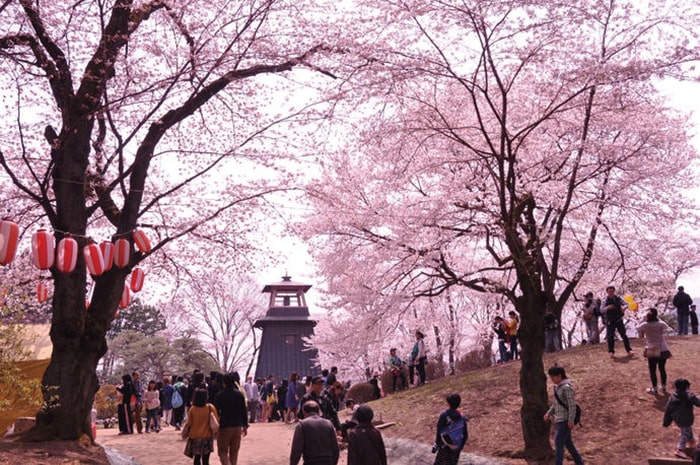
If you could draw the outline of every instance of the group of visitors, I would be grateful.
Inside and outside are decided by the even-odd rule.
[[[236,464],[242,436],[246,435],[248,424],[248,417],[245,396],[241,390],[239,374],[235,373],[221,374],[213,371],[207,379],[202,372],[195,370],[186,385],[182,376],[164,377],[161,382],[149,381],[144,391],[139,372],[135,371],[122,377],[122,385],[117,388],[119,395],[118,415],[120,434],[133,434],[135,428],[139,435],[144,430],[141,417],[144,406],[146,411],[145,433],[160,432],[162,427],[172,426],[177,430],[182,430],[183,438],[188,439],[184,454],[194,459],[194,465],[208,465],[210,455],[214,450],[213,441],[217,441],[218,454],[222,465]]]
[[[625,300],[616,295],[616,290],[614,286],[607,286],[606,291],[606,298],[602,301],[591,292],[585,293],[581,316],[585,325],[586,337],[583,343],[590,344],[600,344],[600,324],[601,320],[606,330],[606,340],[610,358],[614,357],[614,345],[616,333],[622,341],[625,349],[629,356],[633,354],[628,339],[623,318],[625,309],[630,306]],[[677,325],[677,335],[688,335],[690,327],[691,334],[698,335],[698,319],[695,306],[691,297],[684,291],[684,287],[680,286],[677,293],[673,299],[673,305],[676,309]],[[551,311],[545,315],[545,332],[547,352],[558,350],[558,333],[558,321]],[[550,334],[553,341],[549,341],[548,334]]]
[[[144,386],[137,371],[123,376],[123,385],[118,388],[121,398],[119,419],[120,433],[158,432],[166,425],[182,428],[187,440],[185,454],[194,459],[194,465],[207,465],[216,440],[222,465],[235,464],[242,437],[246,435],[248,424],[258,421],[296,423],[290,454],[290,465],[296,465],[303,458],[305,463],[337,465],[339,454],[339,440],[348,443],[348,465],[387,465],[386,452],[381,434],[372,424],[373,410],[367,405],[358,405],[351,399],[345,399],[345,387],[337,378],[337,366],[318,376],[307,375],[303,380],[296,372],[277,384],[275,376],[254,380],[249,376],[242,387],[236,372],[225,375],[214,373],[208,378],[196,371],[186,385],[181,377],[166,377],[160,383],[152,380]],[[554,399],[543,420],[555,422],[555,464],[562,465],[566,448],[576,465],[584,462],[573,441],[572,433],[578,424],[575,393],[563,367],[555,365],[547,371],[554,386]],[[607,351],[610,357],[615,357],[615,332],[619,337],[628,355],[633,354],[623,320],[626,302],[617,295],[615,286],[607,286],[605,299],[596,299],[592,293],[586,293],[583,311],[589,344],[600,343],[597,321],[602,318],[606,328]],[[643,323],[636,328],[639,336],[645,340],[644,356],[647,360],[651,386],[646,392],[654,395],[667,393],[666,363],[671,354],[664,335],[671,329],[659,318],[657,310],[653,308],[646,312]],[[436,428],[435,465],[456,465],[468,437],[466,417],[458,410],[461,402],[459,394],[450,394],[446,400],[448,408],[440,414]],[[663,420],[663,427],[675,423],[680,427],[680,436],[674,454],[688,459],[688,448],[696,445],[692,430],[693,406],[700,406],[700,400],[690,392],[688,379],[679,378],[673,383],[674,393],[669,396]],[[419,386],[426,382],[425,366],[427,359],[423,332],[415,331],[415,342],[407,363],[399,358],[394,347],[386,364],[392,375],[392,392],[409,387],[405,371],[409,368],[410,383]],[[510,311],[507,320],[496,316],[492,327],[498,338],[500,363],[516,359],[519,319],[516,312]],[[679,334],[687,334],[688,327],[697,334],[697,319],[693,319],[695,306],[681,287],[673,302],[679,312]],[[684,330],[681,321],[684,305],[688,305],[687,322]],[[348,418],[343,422],[339,415],[347,406]],[[146,414],[145,429],[141,424],[141,415],[144,409]],[[378,390],[378,373],[371,378]]]
[[[417,387],[426,384],[426,378],[427,351],[424,340],[426,335],[421,331],[416,329],[415,334],[415,341],[408,359],[408,363],[403,360],[398,356],[396,348],[391,348],[386,365],[392,376],[392,387],[391,394],[400,390],[407,389],[412,385]],[[407,366],[408,374],[404,371]]]
[[[307,394],[320,388],[320,394],[327,398],[329,403],[333,404],[337,410],[341,408],[345,393],[345,385],[337,380],[338,367],[333,366],[330,370],[326,369],[322,370],[322,375],[315,377],[309,374],[303,380],[297,372],[290,373],[289,379],[284,378],[278,383],[274,375],[269,375],[265,380],[259,379],[255,380],[249,375],[243,387],[247,400],[247,405],[250,424],[259,421],[268,422],[283,421],[287,423],[295,423],[300,417],[300,402]],[[320,383],[314,384],[314,380],[320,380]]]
[[[120,434],[132,434],[135,428],[139,435],[144,431],[144,425],[142,419],[142,414],[145,407],[147,417],[145,425],[145,433],[160,432],[161,428],[158,413],[162,411],[162,383],[159,387],[155,380],[148,382],[146,389],[137,370],[130,374],[125,374],[122,378],[122,385],[117,388],[119,401],[118,410],[118,418]]]
[[[496,316],[492,324],[492,328],[496,335],[498,340],[499,356],[497,363],[503,363],[514,360],[519,359],[518,342],[518,334],[520,327],[520,321],[516,311],[509,311],[507,321],[500,316]]]

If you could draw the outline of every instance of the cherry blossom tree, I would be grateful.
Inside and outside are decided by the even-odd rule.
[[[175,297],[180,303],[179,313],[198,340],[202,341],[204,348],[223,370],[230,371],[242,371],[243,367],[249,372],[258,350],[257,339],[253,329],[255,321],[266,314],[260,286],[254,280],[228,275],[224,269],[218,273],[213,273],[204,278],[190,280],[189,285],[179,287]]]
[[[629,250],[619,246],[635,235],[638,241],[659,239],[678,223],[678,211],[689,211],[681,188],[696,154],[689,143],[687,117],[671,110],[655,85],[657,79],[689,77],[699,52],[693,24],[698,18],[697,8],[669,2],[547,3],[532,1],[480,2],[439,2],[419,0],[400,3],[378,2],[382,13],[375,18],[382,41],[371,35],[368,39],[380,68],[365,107],[365,117],[355,123],[356,143],[324,154],[325,171],[319,183],[309,189],[317,207],[312,226],[320,244],[316,248],[332,290],[350,295],[358,291],[357,285],[347,288],[343,268],[364,275],[361,285],[386,299],[391,295],[433,298],[453,286],[506,296],[521,316],[522,365],[519,384],[523,402],[521,416],[525,457],[549,455],[549,427],[542,419],[548,405],[543,350],[543,314],[549,308],[559,317],[592,263],[623,275]],[[398,319],[408,310],[393,306]]]
[[[283,125],[307,122],[323,116],[310,114],[324,87],[334,82],[332,47],[320,40],[318,22],[326,18],[309,14],[321,4],[270,0],[210,1],[127,0],[91,1],[72,3],[11,0],[0,3],[0,86],[3,95],[0,128],[0,164],[3,174],[0,185],[11,181],[13,194],[32,208],[11,209],[10,213],[24,228],[49,227],[58,241],[70,234],[82,247],[92,240],[129,239],[132,255],[126,268],[114,267],[94,280],[89,310],[84,307],[90,279],[81,256],[72,273],[59,273],[54,266],[48,271],[54,283],[51,336],[54,352],[43,379],[44,403],[31,434],[37,439],[74,438],[90,433],[88,414],[97,385],[96,366],[107,349],[105,335],[113,319],[128,273],[157,252],[170,270],[202,258],[195,244],[181,240],[176,254],[165,246],[197,230],[196,244],[216,244],[228,252],[245,253],[246,231],[252,231],[251,211],[265,205],[264,195],[294,186],[295,179],[283,173],[278,163],[297,154],[282,143]],[[142,252],[133,248],[132,232],[138,228],[145,230],[154,246]],[[206,230],[201,225],[216,219],[216,225]]]

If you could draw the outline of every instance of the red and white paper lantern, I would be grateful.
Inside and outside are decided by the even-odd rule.
[[[108,271],[112,268],[114,260],[114,244],[109,241],[102,241],[99,246],[103,256],[104,272]]]
[[[147,253],[151,251],[151,246],[150,242],[148,238],[144,232],[140,230],[135,230],[133,233],[133,237],[134,243],[138,250],[143,253]]]
[[[123,290],[121,298],[119,304],[119,308],[123,308],[127,307],[130,303],[130,291],[128,286],[125,286]]]
[[[130,260],[130,244],[127,239],[121,238],[116,241],[114,247],[114,265],[120,268],[127,266]]]
[[[57,268],[60,272],[67,273],[74,271],[77,263],[78,249],[78,244],[76,240],[69,236],[66,236],[58,242],[56,264]]]
[[[135,292],[139,292],[143,287],[145,274],[143,270],[139,268],[133,268],[131,276],[130,287],[131,291]]]
[[[37,299],[39,303],[43,303],[47,301],[48,297],[49,287],[47,283],[43,281],[40,281],[37,285]]]
[[[95,276],[99,276],[104,273],[105,267],[103,255],[102,251],[98,245],[93,243],[88,245],[83,248],[83,254],[87,269],[91,275]]]
[[[55,244],[53,235],[44,229],[40,229],[33,234],[32,239],[32,263],[38,268],[44,270],[49,269],[54,264],[54,252]]]
[[[17,248],[17,246],[19,235],[19,226],[11,220],[6,218],[0,221],[0,265],[7,265],[14,259]]]

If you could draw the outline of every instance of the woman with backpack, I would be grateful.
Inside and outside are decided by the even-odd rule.
[[[449,408],[441,413],[437,422],[435,443],[433,447],[433,453],[437,453],[434,465],[457,465],[459,460],[459,456],[468,438],[467,420],[458,409],[461,403],[461,398],[459,394],[454,393],[447,396],[446,401]]]

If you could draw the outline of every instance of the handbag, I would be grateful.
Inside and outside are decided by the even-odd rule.
[[[189,422],[187,422],[182,429],[181,434],[181,436],[183,440],[188,438],[190,433],[190,429],[191,427]]]
[[[211,408],[210,406],[209,425],[211,431],[214,436],[218,434],[220,426],[216,416],[212,410],[211,412]]]
[[[664,359],[668,359],[672,357],[670,350],[666,350],[668,351],[661,351],[660,354],[660,358]]]

